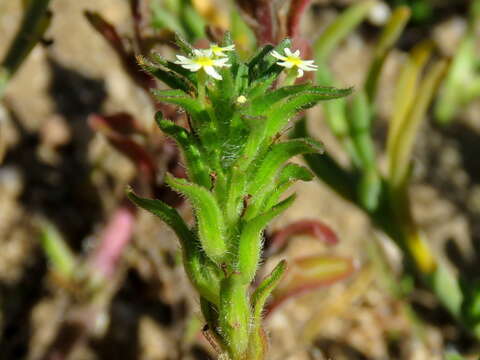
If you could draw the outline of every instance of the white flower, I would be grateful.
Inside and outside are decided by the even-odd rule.
[[[221,68],[222,67],[229,67],[232,65],[227,64],[228,58],[220,58],[216,59],[213,55],[213,51],[209,49],[205,50],[193,49],[193,57],[189,58],[180,55],[176,55],[178,60],[174,62],[180,65],[184,68],[189,70],[195,72],[201,69],[214,78],[218,80],[222,80],[222,76],[215,70],[215,67]]]
[[[224,53],[226,52],[233,51],[235,50],[235,45],[231,45],[224,47],[220,47],[219,45],[215,44],[211,44],[210,49],[215,56],[219,57],[223,57],[228,56]]]
[[[285,56],[280,54],[274,50],[271,53],[272,56],[280,60],[277,64],[284,67],[288,69],[297,68],[297,77],[302,77],[305,71],[316,71],[318,66],[314,65],[314,60],[303,60],[300,56],[300,51],[296,50],[293,54],[289,48],[284,48]]]

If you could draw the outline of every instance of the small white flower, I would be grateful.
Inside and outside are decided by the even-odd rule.
[[[201,69],[214,78],[218,80],[222,80],[222,76],[215,70],[215,67],[221,68],[222,67],[229,67],[232,65],[227,64],[228,58],[220,58],[216,59],[213,55],[213,51],[209,49],[207,50],[193,49],[193,57],[189,58],[181,55],[176,55],[178,60],[174,62],[180,65],[184,68],[189,70],[195,72]]]
[[[280,60],[277,64],[284,67],[288,69],[297,68],[297,77],[302,77],[305,71],[316,71],[318,67],[315,65],[313,60],[303,60],[300,56],[300,51],[296,50],[293,54],[289,48],[284,48],[285,56],[281,54],[274,50],[271,53],[272,56]]]
[[[226,52],[233,51],[235,50],[235,45],[231,45],[224,47],[222,47],[216,44],[211,44],[210,49],[215,56],[219,57],[223,57],[228,56],[224,53]]]

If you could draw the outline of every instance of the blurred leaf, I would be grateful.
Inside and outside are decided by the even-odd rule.
[[[369,100],[372,104],[375,98],[379,79],[384,63],[389,52],[402,33],[410,17],[410,8],[403,6],[396,8],[391,16],[389,21],[384,28],[374,50],[374,57],[369,70],[366,81],[365,87]]]
[[[375,0],[365,0],[357,3],[351,6],[341,14],[329,25],[315,42],[313,46],[314,52],[314,57],[317,64],[324,63],[338,44],[347,36],[352,32],[354,28],[362,22],[376,2]]]
[[[319,288],[331,285],[348,277],[354,272],[355,268],[351,259],[331,256],[311,256],[307,257],[295,259],[289,263],[289,267],[285,274],[283,279],[273,292],[273,300],[267,307],[267,313],[270,313],[287,300],[298,296],[307,292],[313,291]]]
[[[414,141],[418,133],[419,127],[424,118],[441,80],[444,75],[447,68],[447,61],[438,61],[427,74],[419,87],[416,97],[408,114],[399,125],[396,133],[389,133],[389,139],[392,145],[388,150],[388,157],[390,166],[389,171],[389,182],[393,188],[397,188],[407,181],[413,149]]]
[[[15,73],[34,47],[41,39],[45,33],[51,21],[51,14],[48,10],[50,0],[37,0],[33,1],[24,2],[24,11],[21,23],[19,28],[7,50],[4,58],[0,64],[0,99],[2,96],[5,88],[8,81]]]
[[[68,246],[65,240],[59,232],[53,225],[53,224],[42,221],[40,224],[40,239],[43,251],[56,276],[60,276],[64,281],[73,280],[76,268],[76,258]]]
[[[236,2],[240,8],[247,16],[252,23],[252,26],[255,32],[260,45],[263,45],[267,43],[273,43],[276,37],[275,31],[278,24],[278,20],[276,17],[276,13],[273,7],[274,1],[270,0],[258,0],[254,1],[248,0],[236,0]]]
[[[104,135],[112,146],[121,153],[129,158],[132,162],[141,172],[146,177],[146,181],[152,185],[156,177],[156,166],[151,155],[145,150],[145,148],[129,137],[121,133],[122,130],[127,130],[130,125],[126,124],[119,125],[117,121],[124,117],[120,114],[109,116],[104,116],[96,114],[93,114],[88,117],[88,122],[91,128],[99,132]]]
[[[104,19],[101,15],[95,12],[85,11],[84,14],[87,20],[93,27],[107,42],[116,52],[120,59],[124,69],[137,84],[145,89],[149,89],[153,84],[151,76],[141,71],[133,53],[129,52],[125,47],[122,40],[115,27]]]
[[[312,0],[291,0],[290,5],[289,11],[287,17],[287,37],[294,38],[298,36],[300,31],[300,25],[302,16],[307,10]]]
[[[265,254],[267,257],[278,253],[287,246],[287,243],[291,237],[301,235],[307,235],[324,242],[328,245],[336,245],[339,240],[334,231],[327,225],[317,220],[299,220],[301,221],[296,221],[278,230],[267,238],[269,239],[265,246]]]
[[[172,32],[180,34],[185,37],[186,33],[183,27],[177,14],[171,12],[165,7],[163,7],[159,1],[151,1],[150,4],[152,13],[152,17],[151,24],[154,29],[167,29]]]
[[[324,182],[331,188],[347,200],[354,202],[356,197],[354,190],[355,188],[355,180],[352,175],[342,168],[327,152],[321,155],[317,154],[308,154],[304,155],[304,158],[310,168],[320,180]],[[308,136],[306,125],[306,119],[304,118],[297,122],[292,135],[293,138],[302,138]]]

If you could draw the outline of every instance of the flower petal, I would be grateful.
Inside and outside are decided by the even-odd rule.
[[[286,60],[286,57],[278,53],[277,51],[273,50],[270,54],[274,57],[280,60]]]
[[[287,56],[292,56],[292,53],[290,48],[285,48],[284,51]]]
[[[288,68],[291,68],[295,65],[291,62],[287,61],[282,61],[284,62],[277,62],[278,65]]]
[[[184,68],[190,70],[193,72],[198,71],[202,66],[198,64],[185,64],[181,66]]]
[[[297,49],[293,54],[293,56],[300,57],[300,50]]]
[[[222,80],[222,76],[213,68],[215,67],[210,66],[207,66],[203,67],[204,71],[209,75],[218,80]]]
[[[299,67],[297,70],[297,78],[299,78],[303,76],[304,75],[304,71]]]

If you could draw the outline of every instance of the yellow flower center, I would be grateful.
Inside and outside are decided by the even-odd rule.
[[[289,56],[287,56],[286,61],[291,63],[295,65],[296,66],[298,66],[302,64],[303,62],[303,60],[297,57]]]
[[[202,56],[195,59],[195,63],[203,67],[209,66],[213,66],[214,64],[213,59],[209,58],[211,57]]]

